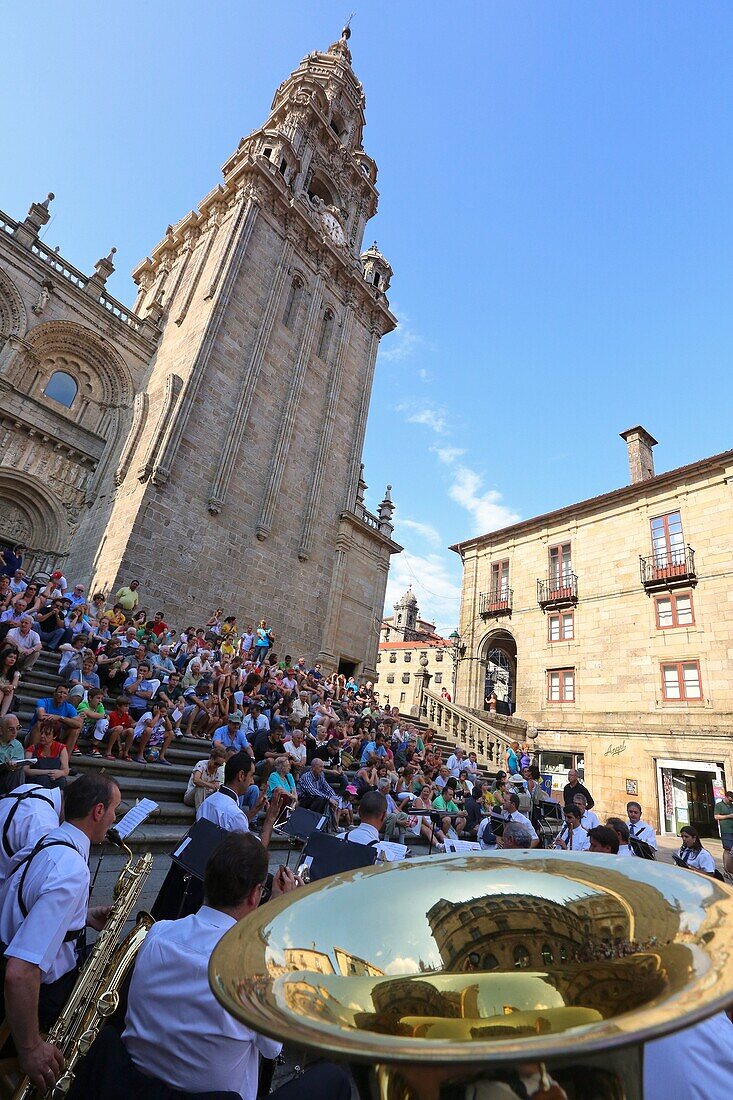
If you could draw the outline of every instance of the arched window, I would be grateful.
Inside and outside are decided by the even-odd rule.
[[[547,944],[543,944],[541,951],[543,963],[545,965],[552,965],[554,961],[554,955],[551,946]]]
[[[327,358],[331,343],[334,325],[334,313],[328,308],[323,316],[318,346],[317,355],[324,362]]]
[[[522,945],[520,944],[515,947],[513,954],[515,969],[524,969],[529,966],[530,958],[529,951]]]
[[[303,282],[297,275],[293,280],[291,285],[282,320],[283,325],[289,328],[294,328],[296,323],[303,292]]]
[[[483,965],[483,969],[489,971],[498,969],[499,963],[497,957],[493,954],[489,953],[484,956]]]
[[[66,407],[70,407],[74,400],[78,391],[78,387],[74,378],[70,375],[62,371],[55,371],[51,376],[44,391],[44,396],[49,397]]]
[[[333,196],[330,190],[323,180],[319,177],[313,177],[308,185],[307,192],[311,199],[316,198],[320,199],[326,206],[331,206],[335,205]]]

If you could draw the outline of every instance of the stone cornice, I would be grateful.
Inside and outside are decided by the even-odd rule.
[[[390,554],[394,554],[401,553],[404,548],[386,535],[369,525],[352,511],[346,510],[341,512],[339,517],[341,521],[349,524],[361,533],[388,550]]]

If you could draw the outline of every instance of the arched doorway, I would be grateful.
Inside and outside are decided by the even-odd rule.
[[[510,715],[514,712],[516,705],[517,648],[515,638],[506,630],[498,630],[489,635],[482,647],[482,658],[484,669],[484,709],[489,709],[489,700],[492,694],[496,695],[497,702],[496,707],[497,713]]]
[[[23,566],[30,574],[36,570],[49,570],[62,562],[68,550],[68,528],[61,505],[36,476],[26,473],[21,476],[14,470],[0,466],[0,544],[8,547],[22,542],[29,548]]]

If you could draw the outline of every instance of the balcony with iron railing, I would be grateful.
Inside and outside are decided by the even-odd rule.
[[[512,613],[513,590],[504,586],[494,586],[489,591],[480,593],[479,600],[479,613],[482,618],[489,618]]]
[[[657,551],[648,557],[640,557],[640,572],[642,584],[647,592],[697,584],[695,564],[695,551],[689,546]]]
[[[578,597],[578,579],[575,573],[563,571],[557,574],[550,574],[546,579],[538,578],[537,583],[537,599],[541,608],[553,608],[573,605],[577,603]]]

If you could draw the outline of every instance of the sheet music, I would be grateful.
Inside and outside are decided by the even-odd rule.
[[[457,839],[446,839],[445,844],[445,849],[447,853],[457,853],[481,851],[481,847],[479,843],[471,841],[465,841]]]
[[[158,804],[147,798],[143,798],[129,811],[123,817],[120,821],[116,823],[115,828],[121,839],[124,840],[158,808]]]
[[[379,855],[383,855],[386,860],[390,862],[402,861],[406,858],[407,846],[396,842],[381,841],[375,846]]]

